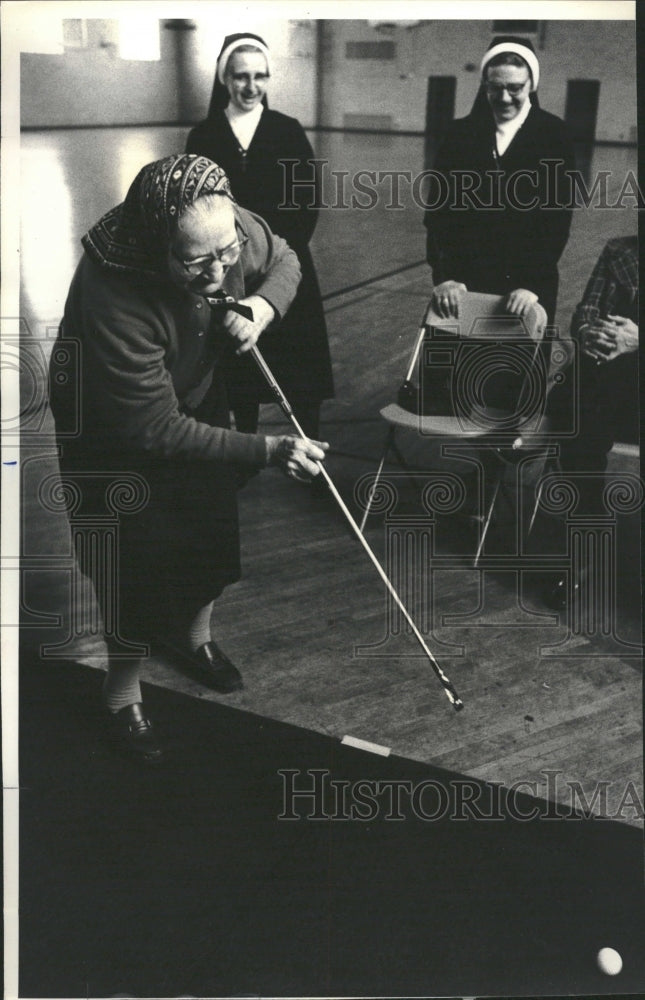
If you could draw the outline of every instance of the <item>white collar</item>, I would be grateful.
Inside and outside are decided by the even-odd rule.
[[[226,116],[233,132],[237,139],[243,149],[247,149],[252,140],[258,125],[264,109],[263,105],[260,101],[251,111],[243,112],[229,104],[224,110]]]
[[[524,105],[516,117],[507,122],[496,123],[496,140],[497,150],[500,155],[504,153],[526,120],[530,112],[532,105],[528,98]]]

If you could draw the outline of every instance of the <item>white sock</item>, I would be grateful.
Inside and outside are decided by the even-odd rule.
[[[214,602],[213,600],[198,612],[191,624],[188,631],[188,640],[191,651],[194,652],[205,643],[211,640],[211,636],[210,623],[213,611]]]
[[[104,703],[108,710],[114,713],[125,707],[142,701],[142,697],[139,680],[140,661],[136,659],[132,660],[118,659],[110,659],[107,673],[104,681],[102,693]]]

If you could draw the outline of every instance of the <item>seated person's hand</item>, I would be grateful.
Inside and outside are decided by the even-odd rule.
[[[584,354],[600,363],[608,360],[616,347],[616,330],[614,324],[607,320],[598,319],[591,323],[583,325],[579,331],[581,347]]]
[[[325,442],[306,441],[298,437],[284,436],[282,437],[267,437],[268,465],[278,466],[288,477],[303,481],[309,481],[320,473],[317,462],[324,460],[329,444]]]
[[[595,359],[598,364],[612,360],[622,354],[630,353],[638,350],[638,326],[631,320],[627,318],[613,315],[609,315],[606,319],[598,319],[580,329],[581,344],[583,352],[590,357]]]
[[[622,354],[632,353],[638,350],[639,344],[639,328],[631,319],[624,317],[609,314],[607,319],[615,325],[615,349],[611,357],[612,358]]]
[[[534,293],[527,289],[519,288],[510,292],[506,301],[505,308],[510,314],[522,316],[531,308],[531,306],[538,302],[538,296]]]
[[[275,318],[275,311],[268,301],[259,295],[253,295],[239,300],[240,304],[249,306],[253,312],[253,321],[249,320],[234,312],[230,311],[225,313],[222,324],[229,334],[237,343],[236,355],[241,355],[250,350],[256,343],[260,335]]]
[[[459,301],[462,295],[467,292],[467,288],[465,284],[450,280],[441,283],[434,288],[431,304],[433,311],[439,316],[443,318],[458,317],[459,313]]]

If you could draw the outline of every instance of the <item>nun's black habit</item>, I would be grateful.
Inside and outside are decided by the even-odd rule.
[[[481,87],[469,116],[453,121],[439,149],[432,169],[444,179],[431,181],[426,201],[427,259],[432,268],[434,285],[450,279],[464,283],[470,291],[504,295],[521,287],[536,293],[552,324],[554,320],[558,287],[558,262],[568,238],[571,221],[571,184],[566,172],[575,169],[573,148],[564,122],[539,107],[535,93],[531,94],[532,106],[526,119],[502,156],[496,150],[494,117]]]
[[[193,129],[188,136],[186,151],[206,156],[221,165],[227,174],[233,194],[238,203],[265,219],[272,231],[285,239],[298,256],[303,276],[296,297],[281,323],[264,332],[258,345],[281,386],[296,409],[299,402],[315,406],[334,394],[328,338],[319,285],[309,246],[318,218],[315,172],[308,162],[315,154],[298,120],[264,106],[259,123],[247,150],[242,150],[224,112],[229,94],[216,75],[208,117]],[[229,374],[229,386],[234,391],[246,386],[248,398],[267,402],[273,400],[248,359],[240,359]],[[292,187],[293,208],[279,208],[285,201],[285,176],[307,181],[309,185]],[[252,45],[254,36],[241,35],[228,37],[224,44],[223,54],[231,40],[248,40]],[[297,161],[285,167],[281,161]]]

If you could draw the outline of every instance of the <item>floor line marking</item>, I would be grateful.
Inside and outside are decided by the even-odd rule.
[[[347,735],[346,735],[341,739],[341,744],[364,750],[381,756],[389,756],[391,752],[391,749],[377,744]]]

